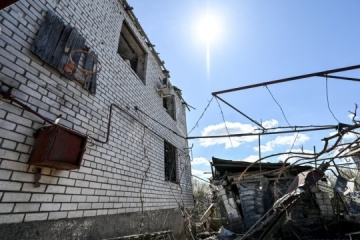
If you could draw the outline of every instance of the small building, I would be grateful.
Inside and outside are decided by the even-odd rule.
[[[105,239],[136,234],[140,236],[166,232],[180,240],[184,233],[184,222],[187,217],[187,210],[193,206],[190,159],[188,151],[186,120],[186,104],[182,98],[180,89],[171,85],[169,73],[138,21],[126,0],[88,0],[84,1],[62,0],[14,0],[0,3],[0,88],[0,239]]]

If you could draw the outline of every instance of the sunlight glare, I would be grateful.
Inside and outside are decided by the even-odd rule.
[[[213,42],[218,39],[220,32],[220,26],[219,19],[217,19],[215,14],[210,14],[212,13],[207,12],[207,14],[200,19],[198,23],[197,30],[198,38],[206,42],[206,43]]]

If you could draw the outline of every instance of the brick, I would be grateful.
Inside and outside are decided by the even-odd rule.
[[[22,171],[26,172],[28,168],[29,165],[24,163],[17,162],[5,160],[2,160],[0,164],[0,168],[12,170]]]
[[[73,194],[71,201],[72,202],[85,202],[86,200],[86,196],[74,195]]]
[[[43,174],[41,178],[39,181],[40,183],[49,184],[57,184],[58,181],[58,177],[48,176],[44,176]]]
[[[24,217],[24,214],[10,214],[8,215],[0,215],[0,224],[1,224],[18,223],[23,221]]]
[[[54,197],[53,202],[71,202],[71,195],[57,194]]]
[[[29,153],[30,147],[31,146],[27,145],[19,143],[16,149],[18,152]]]
[[[66,178],[59,178],[58,184],[60,185],[73,186],[75,185],[75,180]]]
[[[31,198],[31,202],[51,202],[53,198],[53,194],[33,194]]]
[[[0,149],[0,158],[5,159],[13,160],[17,160],[19,158],[20,154],[17,152],[10,150]]]
[[[96,210],[86,210],[85,212],[84,210],[84,215],[83,216],[85,217],[96,216]]]
[[[5,181],[0,181],[0,191],[19,191],[21,188],[22,183],[21,185],[21,183]]]
[[[99,183],[94,182],[90,182],[90,188],[101,188],[101,184]]]
[[[0,203],[0,213],[7,213],[12,212],[14,205],[15,204],[10,204]]]
[[[35,180],[35,174],[19,172],[14,172],[11,177],[11,180],[17,181],[28,182],[34,182]]]
[[[49,215],[48,219],[51,220],[66,218],[67,218],[67,216],[68,212],[50,212]]]
[[[75,187],[67,187],[65,193],[68,194],[81,194],[81,188]]]
[[[40,207],[40,203],[17,203],[15,207],[14,212],[36,212],[38,211]]]
[[[94,195],[95,191],[94,189],[83,188],[81,194],[86,195]]]
[[[10,122],[6,120],[0,119],[0,124],[1,128],[3,128],[9,130],[14,130],[16,128],[16,124],[12,122]]]
[[[60,209],[61,205],[60,203],[42,203],[40,209],[40,211],[58,211]]]
[[[65,187],[63,186],[52,185],[48,185],[46,191],[46,193],[64,193],[65,191]]]
[[[46,220],[48,216],[48,213],[27,213],[24,220],[25,222],[30,221],[39,221]]]
[[[84,174],[82,173],[74,172],[70,172],[70,178],[83,180],[84,178]]]
[[[91,203],[79,203],[78,205],[78,209],[91,209]]]
[[[87,196],[86,198],[86,202],[98,202],[99,200],[99,196]]]
[[[83,216],[83,211],[72,211],[68,212],[68,218],[79,218]]]
[[[0,179],[2,180],[6,180],[10,179],[11,173],[13,172],[6,170],[4,170],[0,169]]]
[[[61,211],[66,210],[77,210],[77,203],[65,203],[61,204],[61,209],[60,209]]]
[[[0,136],[4,137],[3,138],[18,142],[24,142],[25,138],[25,136],[21,134],[9,131],[9,130],[4,129],[0,129]]]
[[[2,197],[2,202],[28,202],[30,198],[31,194],[25,193],[19,193],[5,192],[3,198]]]
[[[34,183],[24,183],[22,187],[22,191],[25,192],[45,192],[46,185],[40,184],[40,186],[39,187],[35,187]]]
[[[33,126],[32,125],[32,121],[28,119],[20,117],[17,115],[10,113],[9,113],[6,118],[8,120],[15,123],[29,127]]]
[[[89,182],[88,181],[76,180],[75,185],[75,186],[82,187],[89,187]]]

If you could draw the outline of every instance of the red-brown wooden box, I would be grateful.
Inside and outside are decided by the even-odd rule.
[[[59,125],[52,125],[43,127],[37,130],[36,135],[36,140],[31,153],[29,160],[29,164],[59,169],[67,170],[72,169],[76,169],[80,168],[84,152],[86,151],[87,136],[67,128],[63,127]]]

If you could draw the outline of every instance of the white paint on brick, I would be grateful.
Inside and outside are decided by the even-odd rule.
[[[105,144],[88,145],[80,169],[71,171],[43,168],[40,188],[34,188],[34,167],[27,164],[30,149],[35,140],[32,135],[44,123],[40,119],[16,106],[1,100],[0,121],[9,121],[8,125],[0,128],[0,135],[3,139],[0,148],[0,177],[4,182],[5,193],[0,192],[0,204],[13,204],[19,202],[41,204],[41,211],[55,211],[57,212],[32,212],[26,216],[17,214],[1,215],[0,223],[56,219],[140,211],[140,194],[141,178],[147,168],[147,162],[142,161],[145,147],[151,167],[142,189],[146,206],[153,210],[179,207],[172,191],[178,200],[182,198],[187,206],[193,205],[191,188],[183,187],[183,195],[179,196],[181,189],[175,184],[169,184],[164,181],[163,150],[164,139],[180,149],[187,147],[186,140],[180,138],[134,109],[134,105],[171,129],[185,136],[186,128],[185,110],[179,97],[175,94],[177,120],[175,121],[167,114],[162,105],[162,99],[155,90],[158,86],[160,78],[164,78],[161,67],[125,11],[120,16],[121,7],[118,0],[101,1],[95,0],[90,4],[81,1],[81,8],[72,8],[73,1],[67,0],[56,2],[37,1],[23,0],[0,12],[0,22],[3,32],[0,36],[1,54],[3,58],[0,77],[12,81],[14,85],[13,95],[35,105],[30,106],[46,117],[53,119],[60,113],[64,115],[60,123],[104,141],[110,104],[114,103],[119,104],[122,108],[129,107],[127,111],[160,135],[160,138],[144,128],[141,124],[119,110],[114,109],[109,143]],[[55,12],[65,23],[76,22],[76,26],[81,34],[86,37],[86,44],[97,53],[103,65],[111,66],[98,74],[97,95],[90,95],[77,81],[70,81],[30,52],[30,47],[43,19],[44,12],[55,6],[59,7]],[[147,54],[145,85],[116,52],[123,18],[128,20],[130,26]],[[179,183],[183,186],[191,186],[191,168],[188,168]],[[177,161],[189,163],[189,157],[182,153]],[[12,16],[21,7],[23,13],[20,19]],[[96,16],[107,15],[106,21],[98,21]],[[75,211],[58,211],[63,205]],[[89,210],[94,206],[97,210]],[[22,27],[18,28],[19,21]]]

